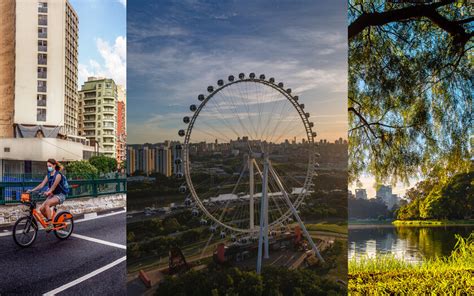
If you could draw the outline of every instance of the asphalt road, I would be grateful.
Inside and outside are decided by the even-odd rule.
[[[126,295],[126,224],[126,213],[122,210],[121,213],[111,213],[88,220],[76,220],[73,236],[63,241],[58,240],[52,232],[48,234],[41,230],[33,245],[24,249],[17,246],[14,242],[12,236],[7,233],[0,233],[0,266],[2,271],[0,275],[0,295],[103,295]]]

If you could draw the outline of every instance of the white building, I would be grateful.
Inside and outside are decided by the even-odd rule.
[[[78,57],[77,53],[78,43],[78,17],[74,10],[67,0],[46,1],[40,0],[37,4],[30,1],[16,1],[15,14],[15,74],[14,121],[17,137],[21,137],[21,129],[36,126],[60,127],[59,132],[65,135],[77,136],[77,107]]]
[[[6,174],[37,173],[44,173],[46,159],[51,158],[63,161],[81,160],[90,156],[93,150],[86,138],[78,136],[78,97],[77,93],[78,69],[78,16],[67,0],[46,1],[2,0],[0,4],[0,30],[2,51],[0,55],[0,177]]]

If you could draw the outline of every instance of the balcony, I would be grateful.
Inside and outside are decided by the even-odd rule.
[[[47,65],[47,59],[42,58],[38,58],[38,64],[41,65]]]
[[[84,114],[89,114],[96,113],[96,110],[94,109],[87,109],[89,110],[84,110]]]
[[[37,89],[38,92],[47,92],[47,87],[45,86],[38,86]]]
[[[38,12],[41,13],[47,13],[48,12],[48,8],[46,7],[38,7]]]
[[[47,52],[47,46],[44,46],[38,45],[38,51],[41,52]]]
[[[39,78],[46,79],[47,77],[47,72],[38,72],[37,78]]]
[[[87,122],[95,122],[95,116],[91,117],[84,117],[84,120],[82,121]]]

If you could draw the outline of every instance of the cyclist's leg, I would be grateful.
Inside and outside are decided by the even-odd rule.
[[[51,220],[52,217],[50,216],[52,215],[51,208],[52,207],[58,204],[59,204],[59,199],[53,196],[52,198],[48,198],[43,204],[44,210],[44,215],[47,219]]]

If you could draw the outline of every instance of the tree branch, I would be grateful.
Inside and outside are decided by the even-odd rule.
[[[406,21],[415,18],[420,18],[425,17],[440,28],[455,37],[455,43],[464,45],[473,35],[473,33],[467,32],[459,21],[453,21],[449,20],[440,14],[437,10],[437,8],[454,3],[454,0],[444,0],[442,1],[427,5],[418,5],[382,12],[363,13],[352,23],[348,26],[348,36],[349,40],[353,38],[363,31],[366,28],[373,26],[382,26],[394,22]],[[469,18],[463,22],[470,22]]]

